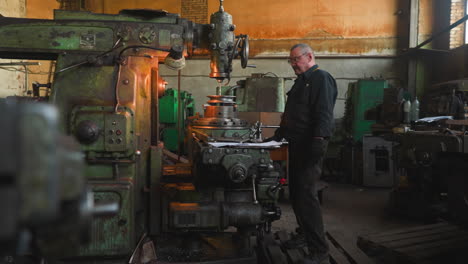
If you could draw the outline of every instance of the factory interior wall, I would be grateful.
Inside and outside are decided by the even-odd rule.
[[[424,41],[430,37],[432,35],[433,31],[434,17],[435,19],[434,11],[433,0],[419,0],[419,12],[418,35],[418,43],[420,43]]]
[[[440,32],[446,28],[450,26],[451,8],[451,1],[440,1],[434,0],[433,3],[434,17],[432,25],[433,25],[433,33]],[[450,49],[450,31],[448,31],[443,34],[435,39],[434,42],[433,48],[437,49],[448,50]]]
[[[431,80],[432,84],[454,80],[468,78],[468,47],[466,44],[459,47],[452,49],[449,53],[440,55],[434,55],[433,59],[430,63],[433,74]],[[437,3],[440,5],[437,7],[446,11],[442,12],[438,12],[439,16],[434,19],[434,24],[440,25],[434,29],[437,32],[450,25],[450,12],[445,10],[450,10],[450,8],[447,3]],[[437,49],[449,50],[450,34],[447,32],[437,39]]]
[[[60,5],[58,1],[54,0],[26,0],[27,6],[26,18],[45,19],[53,19],[53,9],[59,9]],[[52,61],[32,61],[40,64],[37,66],[28,66],[30,72],[28,76],[28,89],[32,89],[32,83],[35,82],[42,83],[46,83],[53,80],[53,76],[50,73],[51,65]],[[41,95],[44,95],[44,92],[41,92]]]
[[[230,85],[235,85],[238,80],[250,77],[252,73],[264,73],[271,72],[281,77],[294,79],[295,75],[286,61],[291,46],[299,42],[308,43],[315,49],[319,66],[329,72],[337,78],[339,93],[334,117],[340,118],[344,112],[344,103],[348,83],[363,78],[384,78],[398,86],[404,85],[405,80],[406,64],[393,57],[407,42],[405,31],[408,19],[408,8],[407,1],[397,0],[379,0],[375,1],[359,0],[319,0],[315,1],[293,0],[285,1],[253,0],[225,0],[224,9],[233,16],[233,22],[236,26],[235,34],[248,34],[250,41],[250,64],[255,64],[256,68],[241,69],[239,61],[235,61]],[[209,15],[219,10],[219,0],[185,0],[177,1],[161,0],[157,1],[135,0],[98,0],[87,6],[92,12],[116,13],[123,8],[143,8],[164,9],[170,12],[181,13],[181,17],[186,17],[183,10],[194,5],[207,4],[207,13],[199,14],[209,21]],[[182,70],[181,89],[191,92],[195,99],[197,112],[203,113],[203,105],[207,100],[207,95],[215,93],[217,82],[209,78],[209,61],[205,59],[187,60],[187,66]],[[168,82],[168,88],[178,88],[177,73],[161,66],[161,74]],[[285,88],[289,90],[294,81],[286,81]],[[204,21],[202,17],[197,17],[197,21]],[[405,37],[398,38],[399,34]]]
[[[435,73],[432,79],[432,84],[450,81],[460,79],[464,79],[468,78],[468,45],[464,45],[455,49],[451,50],[449,54],[439,55],[432,59],[433,60],[427,63],[431,65]]]
[[[335,110],[335,118],[343,117],[345,104],[346,92],[349,83],[354,82],[361,78],[381,78],[389,80],[391,84],[402,88],[402,76],[404,76],[406,71],[406,67],[403,61],[392,58],[346,58],[318,57],[317,62],[321,68],[327,70],[336,78],[339,92]],[[210,71],[208,60],[187,60],[187,66],[181,71],[181,89],[188,91],[193,94],[195,99],[197,112],[203,113],[203,109],[202,105],[208,100],[207,95],[215,94],[217,83],[216,81],[207,77]],[[256,68],[251,68],[241,69],[239,60],[234,61],[232,79],[229,85],[235,85],[237,81],[251,76],[252,73],[264,73],[271,72],[281,77],[292,79],[285,82],[285,87],[286,91],[290,89],[294,82],[295,75],[290,66],[285,59],[250,59],[249,64],[256,65]],[[160,73],[168,83],[167,87],[177,89],[178,85],[177,78],[177,72],[162,66]]]
[[[401,87],[405,87],[407,66],[405,62],[394,56],[407,45],[409,13],[409,1],[401,0],[378,0],[374,1],[360,0],[319,0],[315,1],[295,0],[283,1],[253,0],[225,0],[224,9],[232,15],[236,29],[235,34],[249,34],[250,42],[250,63],[255,64],[257,68],[241,69],[236,60],[230,85],[234,85],[237,80],[247,78],[253,73],[262,73],[271,72],[281,77],[296,78],[286,61],[291,46],[296,43],[303,42],[310,44],[316,51],[318,64],[337,78],[339,93],[335,114],[337,118],[343,116],[345,94],[349,82],[362,78],[380,78],[389,79],[392,84]],[[199,19],[190,19],[202,22],[204,18],[209,20],[209,15],[219,9],[219,0],[182,0],[178,1],[168,0],[86,0],[86,7],[93,12],[116,13],[122,8],[140,8],[163,9],[173,13],[181,13],[182,17],[188,14],[187,8],[201,4],[207,7],[205,14],[199,14]],[[206,95],[214,93],[217,83],[208,77],[209,71],[209,61],[205,59],[187,60],[187,67],[182,70],[182,89],[193,93],[196,100],[197,111],[202,112],[202,106],[206,101]],[[52,9],[59,6],[56,0],[27,0],[27,16],[31,18],[52,18]],[[169,83],[168,88],[177,88],[177,73],[162,67],[161,74]],[[421,0],[421,8],[433,9],[433,0]],[[293,81],[286,81],[286,91],[292,86]],[[422,39],[424,31],[431,32],[431,26],[420,33]],[[36,78],[44,80],[45,75],[37,75]],[[46,71],[44,66],[39,71]],[[425,17],[431,19],[430,14]]]
[[[30,62],[37,62],[41,65],[35,66],[28,66],[28,73],[26,78],[25,70],[23,66],[19,66],[3,67],[0,71],[0,80],[2,81],[2,85],[0,88],[0,98],[17,95],[18,96],[26,95],[26,91],[31,89],[32,82],[36,81],[40,83],[47,83],[49,76],[50,61],[27,61]],[[59,8],[59,3],[55,0],[0,0],[0,14],[6,17],[21,17],[47,19],[53,19],[53,10]],[[0,60],[0,62],[6,63],[15,62],[20,62],[20,60]]]
[[[468,62],[467,51],[467,46],[460,47],[450,50],[450,31],[446,31],[445,33],[438,36],[431,42],[421,48],[430,50],[418,53],[417,58],[419,66],[417,75],[418,89],[418,94],[423,94],[431,85],[439,83],[468,77],[466,66]],[[420,0],[418,42],[421,43],[450,26],[451,1],[425,0]]]
[[[396,50],[399,32],[399,25],[405,25],[408,5],[402,0],[377,0],[373,1],[361,0],[318,0],[314,1],[296,0],[281,1],[259,0],[225,0],[224,5],[225,11],[233,15],[233,21],[236,26],[236,34],[248,34],[251,42],[251,56],[283,56],[288,54],[290,46],[298,42],[305,42],[313,45],[320,54],[353,54],[358,55],[371,54],[375,55],[386,54],[394,54]],[[183,18],[190,14],[186,10],[200,9],[200,5],[206,5],[206,13],[198,15],[207,18],[219,9],[219,0],[161,0],[157,1],[145,0],[87,0],[88,10],[95,12],[116,13],[121,9],[130,8],[141,8],[164,9],[170,12],[180,13]]]
[[[13,95],[23,95],[23,92],[25,84],[25,77],[23,73],[14,69],[17,67],[2,67],[0,70],[0,79],[2,83],[0,87],[0,98]],[[2,16],[19,17],[24,17],[26,12],[26,4],[25,0],[0,0],[0,13]],[[14,60],[1,59],[0,63],[7,63],[14,62]]]
[[[27,6],[27,15],[25,15],[29,18],[46,19],[52,19],[53,17],[53,10],[55,9],[59,9],[60,5],[58,1],[56,0],[26,0]]]

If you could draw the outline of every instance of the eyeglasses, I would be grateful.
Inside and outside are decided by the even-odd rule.
[[[295,63],[298,62],[301,57],[307,54],[307,52],[304,53],[298,56],[288,58],[288,60],[287,60],[289,64]]]

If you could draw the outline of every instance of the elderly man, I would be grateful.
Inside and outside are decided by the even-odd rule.
[[[290,197],[299,227],[299,233],[303,235],[309,249],[310,255],[306,257],[305,263],[328,263],[328,245],[326,241],[321,210],[316,189],[322,170],[322,162],[328,146],[328,140],[332,135],[334,128],[333,111],[337,95],[337,89],[335,80],[329,73],[319,68],[315,61],[314,51],[308,44],[295,44],[290,51],[290,56],[288,61],[292,67],[297,77],[293,86],[289,92],[285,109],[280,126],[277,130],[273,139],[278,140],[284,137],[289,143],[290,162],[289,171],[289,181]]]

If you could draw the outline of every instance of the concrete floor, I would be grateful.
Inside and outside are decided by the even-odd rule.
[[[322,205],[324,221],[326,229],[339,244],[360,264],[373,263],[356,245],[357,239],[359,235],[371,234],[406,227],[418,225],[416,222],[411,222],[396,218],[391,216],[386,213],[386,206],[390,189],[374,188],[368,188],[351,185],[333,183],[329,183],[329,187],[323,191],[323,201]],[[297,226],[292,208],[288,202],[286,200],[280,204],[282,211],[282,216],[280,220],[273,222],[272,231],[275,232],[281,229],[293,232]]]

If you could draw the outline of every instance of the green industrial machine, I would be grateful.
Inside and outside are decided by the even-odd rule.
[[[376,123],[375,120],[367,120],[365,115],[367,111],[375,107],[383,102],[384,89],[388,88],[388,82],[384,80],[362,79],[357,82],[350,83],[348,88],[346,104],[345,121],[345,128],[352,137],[353,141],[362,141],[363,135],[371,133],[371,126]]]
[[[84,168],[84,160],[78,144],[72,137],[63,135],[58,128],[58,113],[53,106],[42,103],[23,102],[13,99],[2,99],[0,101],[0,123],[5,127],[0,132],[0,192],[2,213],[0,229],[0,255],[7,254],[9,250],[20,245],[23,252],[32,252],[35,246],[30,243],[32,235],[39,246],[45,245],[43,254],[54,254],[58,249],[69,252],[74,247],[79,246],[85,236],[85,232],[97,208],[93,206],[92,194],[86,186],[86,180],[82,172]],[[63,248],[64,243],[70,247]],[[2,262],[9,262],[2,258]]]
[[[236,117],[236,106],[233,99],[219,95],[212,96],[204,118],[195,118],[187,134],[188,138],[190,162],[185,164],[164,164],[163,146],[160,142],[161,123],[174,121],[190,114],[190,96],[180,94],[188,111],[182,115],[175,114],[181,107],[174,104],[175,90],[167,101],[159,99],[165,94],[165,82],[159,75],[160,63],[177,70],[185,66],[185,58],[194,55],[210,55],[211,77],[220,82],[230,78],[232,60],[240,55],[242,67],[247,67],[248,49],[248,37],[244,35],[235,36],[231,15],[224,11],[221,0],[219,10],[211,16],[210,25],[197,24],[161,10],[124,10],[116,15],[97,14],[77,11],[55,11],[54,20],[25,19],[0,17],[0,58],[57,60],[49,102],[56,106],[60,114],[58,128],[78,141],[86,163],[84,170],[85,177],[94,194],[94,202],[118,204],[120,208],[116,214],[95,217],[89,228],[89,243],[71,249],[64,243],[62,248],[75,250],[73,254],[59,248],[55,251],[60,257],[77,262],[143,263],[151,261],[151,249],[155,248],[160,261],[202,261],[230,259],[231,263],[255,263],[256,259],[252,249],[252,237],[261,238],[279,215],[276,193],[280,187],[279,174],[272,165],[268,148],[242,146],[243,142],[253,139],[251,135],[255,134],[244,121]],[[239,232],[229,235],[233,250],[226,251],[227,244],[217,239],[228,226],[238,227]],[[51,244],[35,244],[38,256],[49,258],[46,254]],[[213,146],[214,141],[236,143],[240,146]],[[245,258],[237,262],[236,257]]]
[[[167,89],[164,94],[165,95],[159,99],[159,113],[161,128],[161,139],[164,143],[165,148],[171,151],[176,152],[183,151],[182,148],[184,142],[186,123],[187,118],[194,115],[195,103],[191,94],[185,91],[180,91],[180,99],[179,96],[179,91],[172,89]]]
[[[235,93],[237,98],[238,110],[241,112],[283,112],[284,110],[285,103],[284,78],[278,77],[272,73],[266,74],[254,74],[250,77],[238,82],[238,85],[231,88]]]

